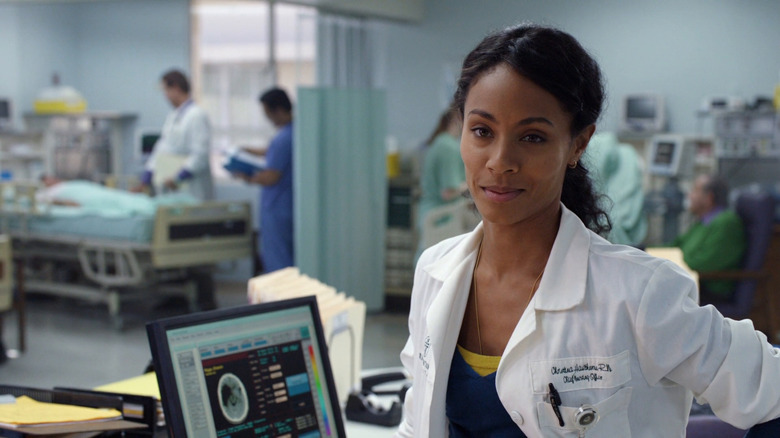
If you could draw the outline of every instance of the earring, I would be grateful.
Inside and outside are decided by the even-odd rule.
[[[566,165],[569,167],[567,168],[573,169],[577,167],[578,161],[573,162],[575,163],[570,164]]]

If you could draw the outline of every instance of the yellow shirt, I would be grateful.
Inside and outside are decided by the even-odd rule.
[[[491,356],[483,355],[469,351],[459,345],[457,345],[458,350],[465,361],[478,374],[483,377],[492,373],[496,372],[501,358],[501,356]]]

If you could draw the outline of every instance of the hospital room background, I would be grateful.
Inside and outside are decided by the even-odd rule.
[[[295,186],[296,267],[303,273],[366,304],[363,369],[400,366],[398,355],[407,337],[406,318],[419,231],[414,211],[419,194],[421,146],[451,98],[462,58],[487,32],[525,20],[560,27],[577,37],[599,62],[607,79],[607,106],[598,130],[633,148],[643,164],[642,187],[647,228],[638,246],[662,245],[670,233],[684,228],[690,220],[672,194],[687,192],[694,174],[716,172],[727,177],[733,188],[753,188],[779,194],[780,132],[774,116],[780,84],[780,5],[775,1],[701,0],[619,1],[515,0],[275,1],[273,21],[266,1],[115,0],[93,1],[0,1],[0,100],[6,104],[6,115],[0,114],[0,166],[3,182],[37,177],[48,166],[18,155],[46,156],[52,143],[53,115],[34,106],[57,75],[60,84],[76,91],[86,105],[87,126],[71,128],[108,136],[110,171],[118,180],[140,174],[143,138],[159,131],[170,109],[158,85],[161,74],[171,68],[180,68],[192,78],[195,100],[208,111],[213,127],[212,156],[217,202],[249,204],[250,232],[258,228],[258,189],[233,178],[222,169],[222,160],[235,147],[266,144],[275,133],[256,100],[260,92],[277,83],[290,92],[296,109]],[[110,303],[59,294],[40,294],[27,290],[24,324],[19,324],[19,309],[13,306],[3,313],[3,341],[13,357],[0,366],[0,382],[37,386],[95,386],[141,373],[150,358],[142,323],[154,310],[129,302],[119,329],[109,316]],[[214,278],[219,307],[246,304],[247,282],[255,275],[252,255],[242,254],[215,261]],[[670,143],[683,163],[653,170],[654,150]],[[651,108],[649,125],[633,125],[628,113],[633,104]],[[473,223],[474,217],[449,221],[465,229]],[[20,348],[22,326],[26,337],[24,352]]]

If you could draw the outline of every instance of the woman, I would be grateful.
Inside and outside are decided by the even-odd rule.
[[[413,378],[398,436],[605,437],[683,437],[693,395],[730,423],[742,428],[780,416],[780,355],[748,321],[725,320],[713,307],[698,307],[696,283],[675,265],[626,246],[611,244],[597,234],[609,231],[609,221],[599,206],[588,175],[579,160],[593,134],[603,103],[604,93],[599,66],[569,34],[553,29],[524,24],[489,35],[465,59],[455,99],[463,117],[461,148],[469,190],[484,221],[472,233],[449,239],[425,251],[416,268],[409,322],[410,337],[400,357]]]
[[[459,149],[459,139],[461,131],[460,119],[455,108],[450,108],[441,115],[438,125],[426,142],[427,149],[425,153],[421,178],[421,197],[418,207],[418,223],[420,235],[417,258],[425,248],[426,238],[424,224],[427,214],[439,207],[457,201],[465,190],[465,172]]]
[[[421,183],[421,198],[419,208],[420,224],[430,210],[456,200],[462,193],[465,188],[463,184],[465,180],[464,167],[459,150],[459,138],[461,131],[460,120],[455,109],[448,109],[441,117],[438,125],[426,143],[428,148],[425,154]]]

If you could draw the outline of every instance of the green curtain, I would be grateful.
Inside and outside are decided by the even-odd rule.
[[[326,88],[299,88],[295,128],[294,177],[295,244],[296,262],[302,273],[317,279],[365,302],[369,311],[382,309],[384,304],[384,263],[387,195],[385,138],[386,134],[386,100],[384,91],[364,89]]]

